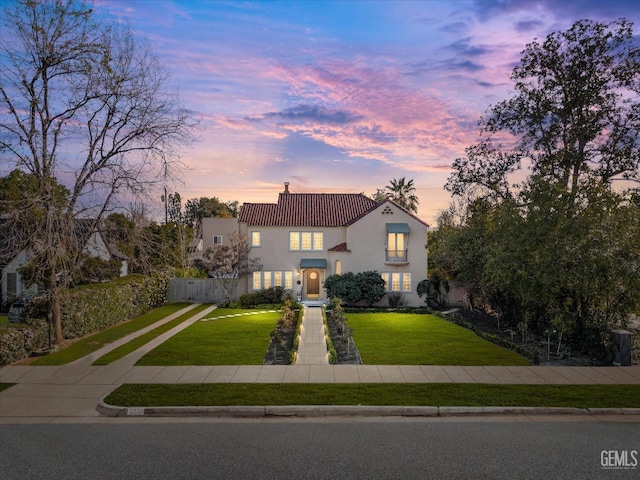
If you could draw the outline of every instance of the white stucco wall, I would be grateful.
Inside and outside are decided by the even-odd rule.
[[[301,293],[305,296],[305,271],[299,267],[302,259],[323,259],[327,261],[326,269],[319,269],[321,286],[327,276],[335,273],[335,261],[340,260],[342,264],[342,273],[351,272],[355,273],[373,270],[380,272],[411,272],[411,292],[401,292],[407,305],[416,306],[424,305],[424,301],[415,293],[418,282],[427,278],[427,254],[425,246],[427,241],[427,226],[390,202],[386,202],[379,207],[348,227],[319,228],[278,226],[274,227],[241,225],[241,230],[251,238],[251,232],[260,231],[261,243],[260,247],[252,247],[250,254],[252,258],[259,258],[264,271],[294,271],[294,294]],[[408,250],[408,263],[400,265],[386,262],[385,250],[387,239],[386,223],[407,223],[410,229],[406,246]],[[293,232],[323,232],[323,251],[290,251],[289,246],[289,233]],[[350,252],[330,252],[327,250],[345,242]],[[248,281],[248,290],[252,291],[252,277]],[[326,293],[322,288],[321,297],[326,298]]]

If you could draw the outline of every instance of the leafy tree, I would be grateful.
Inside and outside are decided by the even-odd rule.
[[[239,209],[238,201],[227,202],[223,202],[216,197],[198,197],[198,198],[187,200],[185,207],[185,216],[186,222],[194,227],[205,218],[211,217],[226,218],[230,218],[237,217]]]
[[[139,195],[155,185],[177,157],[177,147],[191,143],[193,123],[178,104],[176,95],[167,88],[168,78],[166,72],[144,43],[135,40],[125,23],[98,18],[90,8],[77,0],[17,0],[5,9],[0,44],[0,147],[7,162],[13,161],[18,169],[33,175],[38,188],[38,202],[43,212],[30,227],[35,240],[29,245],[38,268],[38,277],[48,292],[48,306],[55,328],[56,343],[62,342],[60,296],[77,264],[74,259],[81,255],[82,242],[77,242],[75,218],[91,218],[98,224],[119,195]],[[56,204],[57,181],[72,168],[69,192],[63,209]],[[71,156],[68,152],[81,152]]]
[[[637,140],[640,129],[639,75],[640,67],[640,50],[634,45],[632,24],[624,20],[608,23],[580,20],[567,31],[551,33],[542,44],[536,39],[523,50],[520,64],[514,68],[511,78],[514,83],[515,96],[492,107],[480,121],[481,130],[486,136],[484,141],[467,149],[467,157],[455,160],[453,173],[445,187],[457,196],[476,186],[502,198],[513,195],[508,176],[521,168],[524,159],[531,163],[529,182],[541,179],[556,182],[565,190],[576,194],[586,180],[596,179],[606,186],[616,177],[640,181],[640,145]],[[574,200],[576,195],[569,195],[568,200]]]
[[[640,50],[634,46],[631,24],[623,20],[607,24],[583,20],[565,32],[551,33],[544,42],[533,41],[524,51],[521,62],[513,71],[515,96],[492,107],[479,123],[487,137],[479,144],[468,148],[466,158],[457,159],[446,188],[459,197],[472,198],[461,221],[455,223],[445,214],[432,257],[442,271],[462,281],[510,324],[540,332],[555,330],[579,348],[603,359],[608,357],[609,330],[615,325],[624,325],[628,314],[640,307],[640,212],[633,190],[614,190],[614,180],[640,181]],[[519,185],[512,186],[510,176],[528,162],[531,173]]]
[[[386,189],[384,189],[378,188],[375,193],[371,195],[372,199],[379,203],[383,202],[389,198],[389,194]]]
[[[405,176],[397,180],[392,178],[389,185],[385,187],[387,192],[387,197],[410,212],[416,213],[419,202],[418,198],[415,194],[415,188],[413,179],[406,181]]]

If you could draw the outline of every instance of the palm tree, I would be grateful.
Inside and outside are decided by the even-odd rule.
[[[417,207],[419,203],[418,197],[415,194],[415,188],[413,183],[413,179],[406,181],[405,177],[403,177],[398,180],[394,179],[391,180],[389,185],[385,187],[389,194],[390,199],[410,212],[417,213]]]

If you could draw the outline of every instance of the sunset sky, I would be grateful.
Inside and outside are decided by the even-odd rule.
[[[96,11],[127,18],[134,33],[147,39],[170,72],[185,105],[200,122],[200,141],[181,158],[190,167],[182,172],[185,184],[177,188],[184,200],[201,196],[216,196],[224,201],[275,202],[286,180],[292,192],[359,193],[371,194],[394,178],[414,179],[419,199],[419,216],[434,226],[436,214],[450,204],[450,195],[443,190],[452,162],[476,141],[478,117],[491,105],[510,95],[510,73],[526,44],[553,31],[567,29],[579,18],[609,21],[624,17],[636,23],[636,35],[640,35],[640,6],[636,0],[604,0],[299,1],[100,0],[95,0]]]

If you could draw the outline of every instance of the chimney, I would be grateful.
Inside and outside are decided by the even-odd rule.
[[[284,188],[285,186],[284,194],[289,194],[289,182],[284,182]]]

